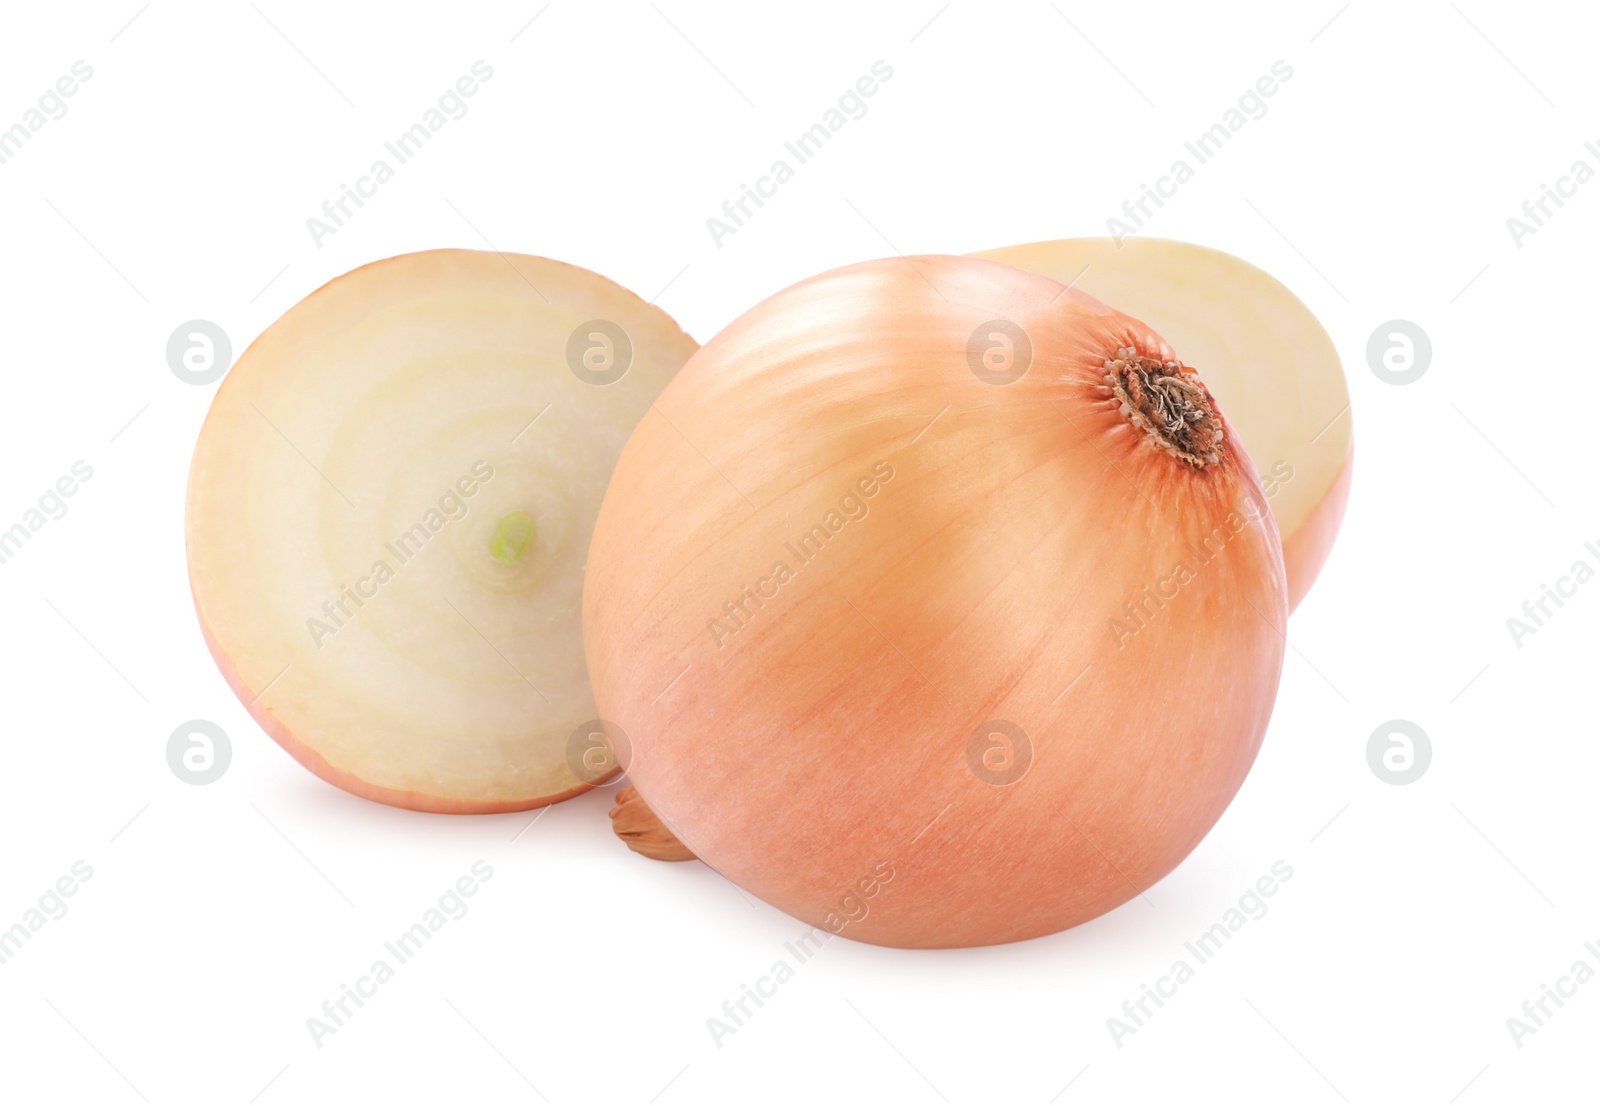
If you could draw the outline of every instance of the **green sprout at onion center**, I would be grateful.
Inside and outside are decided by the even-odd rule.
[[[506,565],[515,564],[532,541],[535,533],[533,519],[525,512],[517,511],[505,515],[499,520],[490,543],[490,554]]]

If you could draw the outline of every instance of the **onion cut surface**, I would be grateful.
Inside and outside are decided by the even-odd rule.
[[[751,309],[691,358],[626,444],[596,526],[584,591],[585,643],[600,715],[626,731],[633,751],[629,779],[685,847],[738,884],[810,924],[870,943],[910,947],[980,946],[1041,936],[1090,919],[1137,895],[1182,861],[1219,817],[1247,775],[1267,725],[1282,663],[1288,602],[1279,540],[1253,465],[1193,370],[1162,370],[1175,354],[1151,328],[1049,278],[983,259],[919,256],[858,264],[804,281]],[[1148,372],[1132,390],[1216,429],[1216,460],[1192,465],[1124,410],[1106,363]]]
[[[358,795],[412,809],[461,813],[523,810],[575,794],[599,782],[569,759],[569,738],[595,714],[581,647],[581,579],[593,522],[617,455],[635,423],[696,346],[663,312],[601,276],[547,259],[465,250],[436,250],[379,261],[338,278],[300,302],[253,343],[222,382],[197,443],[189,481],[186,529],[191,584],[205,639],[226,678],[261,726],[317,775]]]
[[[1348,387],[1334,343],[1309,309],[1286,287],[1264,271],[1226,252],[1184,242],[1153,237],[1063,239],[989,250],[974,254],[1049,276],[1080,289],[1158,329],[1205,378],[1258,467],[1282,538],[1292,611],[1303,600],[1330,553],[1347,505],[1354,454]]]

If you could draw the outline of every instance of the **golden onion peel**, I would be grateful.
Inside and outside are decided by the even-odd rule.
[[[739,885],[809,924],[867,942],[908,947],[979,946],[1046,935],[1100,915],[1149,888],[1194,849],[1237,792],[1263,739],[1282,665],[1288,599],[1279,539],[1253,464],[1193,369],[1148,326],[1050,278],[980,258],[920,257],[862,263],[811,278],[758,304],[694,354],[645,415],[623,450],[597,521],[583,588],[585,645],[598,709],[631,743],[630,781],[685,847]]]

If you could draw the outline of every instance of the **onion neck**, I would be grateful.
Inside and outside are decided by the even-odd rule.
[[[1154,445],[1198,469],[1220,463],[1225,441],[1223,426],[1209,391],[1194,372],[1176,361],[1162,361],[1139,355],[1133,347],[1120,348],[1104,361],[1105,380],[1120,403],[1120,410]]]

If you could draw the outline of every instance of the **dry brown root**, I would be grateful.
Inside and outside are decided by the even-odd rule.
[[[648,858],[665,861],[683,861],[696,859],[694,854],[668,829],[644,801],[634,787],[624,787],[618,794],[616,804],[610,813],[615,833],[634,851]]]

